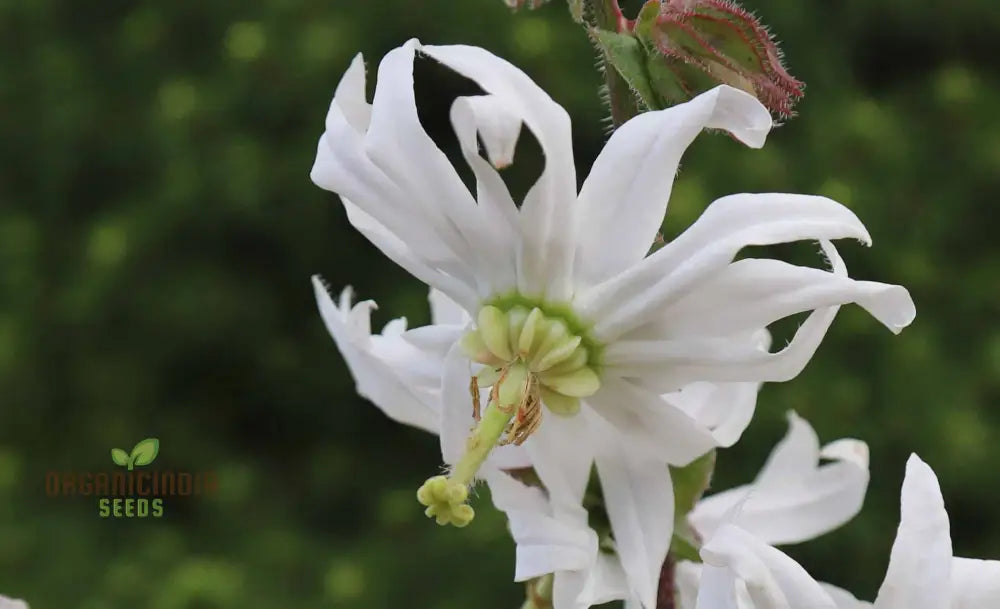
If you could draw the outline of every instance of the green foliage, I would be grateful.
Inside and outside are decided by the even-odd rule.
[[[372,75],[380,55],[407,39],[483,45],[525,69],[573,115],[578,175],[582,180],[604,141],[593,48],[560,2],[515,15],[496,0],[362,3],[339,0],[266,0],[244,5],[215,1],[77,3],[26,0],[0,3],[0,345],[0,590],[43,607],[117,608],[430,607],[518,607],[524,588],[512,582],[513,548],[484,491],[473,501],[477,519],[462,531],[439,528],[425,518],[413,494],[440,461],[437,439],[393,423],[359,398],[315,309],[309,278],[315,271],[380,303],[375,326],[404,314],[414,326],[427,321],[426,291],[350,228],[336,197],[311,185],[307,177],[332,91],[354,53],[364,51]],[[841,248],[853,275],[908,285],[919,308],[916,324],[895,338],[854,306],[843,309],[811,366],[794,382],[764,387],[754,422],[736,447],[720,451],[713,488],[748,482],[784,431],[784,412],[792,407],[813,423],[824,440],[853,435],[872,445],[872,485],[863,514],[838,532],[788,550],[814,572],[871,599],[882,577],[898,516],[898,493],[907,454],[916,450],[938,471],[949,507],[957,553],[999,559],[1000,367],[997,222],[991,211],[1000,190],[1000,81],[990,59],[1000,50],[1000,7],[986,0],[962,0],[923,11],[909,2],[757,0],[748,3],[780,37],[790,71],[809,84],[797,118],[772,133],[764,150],[750,151],[725,136],[705,135],[686,154],[663,231],[670,240],[715,197],[732,192],[789,191],[829,194],[855,209],[876,240],[871,250],[847,242]],[[164,443],[153,467],[180,470],[214,469],[220,488],[214,497],[166,500],[162,519],[100,519],[93,497],[45,497],[45,472],[117,470],[106,452],[123,438],[154,437]],[[449,156],[461,159],[446,116],[451,98],[475,89],[427,60],[416,69],[421,119]],[[541,154],[526,135],[506,176],[521,194],[537,175]],[[772,250],[795,261],[817,261],[814,246]]]

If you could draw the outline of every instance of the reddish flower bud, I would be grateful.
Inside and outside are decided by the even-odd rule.
[[[780,51],[767,30],[755,16],[730,0],[648,0],[635,20],[623,22],[618,32],[592,31],[592,35],[608,60],[631,86],[643,103],[651,109],[666,107],[685,101],[719,84],[727,84],[751,93],[779,117],[792,117],[794,104],[802,97],[804,84],[791,76],[782,64]]]

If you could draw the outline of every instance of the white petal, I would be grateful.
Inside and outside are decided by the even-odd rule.
[[[449,351],[445,359],[441,384],[441,394],[442,408],[440,422],[440,440],[442,456],[446,464],[456,464],[465,452],[467,438],[475,425],[473,414],[473,403],[470,391],[471,366],[457,341]]]
[[[689,561],[679,561],[675,566],[674,580],[679,609],[695,609],[702,571],[702,564]]]
[[[468,312],[464,309],[455,301],[439,290],[431,287],[428,297],[430,308],[432,324],[441,325],[460,325],[465,326],[471,321],[471,317]]]
[[[536,472],[548,491],[555,509],[570,509],[566,506],[580,506],[588,482],[593,462],[593,449],[589,440],[591,433],[587,418],[583,416],[561,417],[547,415],[538,429],[533,433],[523,445],[529,455]]]
[[[377,167],[365,152],[365,138],[349,124],[338,104],[333,103],[327,118],[326,131],[320,138],[311,177],[317,185],[340,194],[352,224],[397,263],[421,279],[441,289],[459,301],[468,299],[465,294],[477,294],[473,275],[464,256],[449,246],[449,239],[441,235],[430,218],[417,206],[412,205],[411,197]],[[455,282],[464,284],[456,288]]]
[[[632,452],[626,443],[628,439],[605,424],[604,440],[599,442],[596,463],[607,510],[613,532],[617,554],[620,558],[632,591],[646,609],[655,609],[660,571],[667,554],[673,532],[674,502],[673,488],[666,465]]]
[[[595,321],[594,335],[605,342],[654,319],[665,305],[684,296],[699,282],[711,277],[729,265],[741,248],[751,245],[765,245],[803,240],[826,240],[852,237],[868,243],[870,238],[862,223],[847,207],[824,197],[782,194],[740,194],[721,198],[711,204],[697,221],[676,239],[629,269],[588,290],[580,299],[577,306],[581,316]]]
[[[822,588],[830,597],[836,605],[837,609],[868,609],[872,607],[872,603],[858,600],[849,592],[838,587],[821,582]]]
[[[710,585],[705,580],[712,567],[728,569],[738,580],[743,581],[756,609],[836,609],[835,605],[819,584],[799,565],[792,559],[778,550],[765,544],[745,531],[731,524],[723,524],[701,550],[701,555],[705,563],[702,582],[703,593],[725,582]],[[707,609],[711,607],[731,607],[735,604],[712,605],[700,595],[698,609]],[[723,591],[717,589],[714,593],[721,596]]]
[[[943,609],[949,606],[949,591],[952,556],[949,521],[936,476],[929,466],[912,454],[907,463],[901,496],[901,518],[885,579],[874,604],[877,609]]]
[[[751,95],[727,86],[719,86],[685,103],[664,110],[640,114],[616,129],[595,162],[581,190],[578,201],[579,227],[576,265],[575,270],[578,281],[591,286],[617,274],[645,257],[663,220],[675,175],[683,152],[704,128],[725,129],[748,145],[757,148],[762,146],[772,123],[768,110]]]
[[[519,242],[517,208],[496,169],[479,155],[478,146],[481,137],[492,163],[499,167],[512,163],[514,150],[521,124],[520,118],[509,111],[498,96],[459,97],[452,105],[451,118],[464,157],[476,176],[478,209],[481,224],[487,229],[480,233],[481,239],[476,245],[478,255],[484,258],[483,270],[490,272],[489,293],[481,293],[483,297],[516,289],[516,255]]]
[[[862,505],[868,482],[868,450],[865,444],[856,440],[838,440],[821,451],[814,431],[804,420],[790,412],[790,429],[785,438],[776,446],[754,484],[740,487],[712,495],[699,502],[689,516],[691,523],[704,536],[711,536],[716,528],[727,519],[734,508],[739,507],[734,523],[764,542],[770,544],[798,543],[818,536],[838,527],[857,514]],[[838,460],[833,463],[819,465],[820,456]]]
[[[13,599],[0,595],[0,609],[29,609],[29,606],[23,600]]]
[[[799,374],[814,354],[840,307],[838,305],[815,310],[800,327],[789,344],[780,352],[770,353],[761,345],[750,342],[735,343],[728,337],[697,337],[662,340],[622,340],[610,345],[603,356],[609,372],[639,379],[644,384],[667,392],[692,382],[702,381],[733,382],[737,381],[778,382],[790,380]],[[829,260],[835,275],[846,276],[846,267],[832,243],[821,240],[822,250]]]
[[[464,270],[461,266],[444,263],[433,267],[405,242],[347,198],[342,197],[347,216],[351,224],[388,257],[412,275],[425,283],[437,287],[432,289],[468,308],[476,307],[479,300],[475,291],[469,287],[475,282],[470,276],[461,276]]]
[[[761,486],[780,484],[783,480],[804,478],[812,474],[818,464],[820,449],[819,438],[810,424],[793,411],[788,411],[787,416],[789,427],[787,434],[774,448],[757,478],[756,483]]]
[[[957,558],[952,561],[951,582],[951,602],[950,609],[981,609],[989,607],[1000,607],[1000,561]]]
[[[353,59],[348,69],[343,76],[335,91],[333,102],[339,106],[349,124],[358,132],[367,132],[371,117],[371,107],[366,98],[366,89],[365,67],[362,54],[358,53]]]
[[[626,574],[618,557],[599,552],[595,563],[591,568],[582,590],[577,599],[578,606],[584,608],[630,597]]]
[[[752,419],[756,405],[759,383],[749,383],[694,383],[684,386],[680,390],[662,395],[663,400],[674,405],[690,416],[700,425],[708,429],[719,447],[730,447],[740,438]]]
[[[633,450],[672,465],[684,465],[699,457],[715,447],[717,443],[711,432],[688,414],[665,401],[657,394],[634,385],[623,379],[606,376],[598,393],[588,398],[586,403],[603,419],[609,423],[632,442]]]
[[[358,393],[371,401],[392,419],[437,434],[439,423],[436,389],[427,385],[427,371],[416,365],[432,359],[431,355],[420,352],[400,336],[392,337],[372,337],[369,328],[369,313],[376,306],[371,300],[350,307],[350,291],[346,288],[341,299],[341,306],[335,305],[319,277],[313,277],[314,291],[320,311],[326,326],[341,352],[356,382]],[[377,349],[372,338],[379,338]]]
[[[520,228],[523,240],[518,256],[518,289],[523,294],[545,296],[553,300],[565,300],[571,293],[572,267],[575,243],[572,209],[576,196],[576,182],[572,147],[570,118],[563,108],[556,103],[523,72],[508,62],[480,48],[456,45],[452,46],[424,46],[423,52],[474,81],[488,93],[496,97],[511,114],[518,116],[537,138],[546,158],[546,165],[541,175],[526,197],[520,211]]]
[[[371,125],[365,141],[367,155],[407,195],[409,204],[420,209],[421,214],[434,228],[437,234],[460,259],[473,261],[482,228],[478,221],[475,203],[450,162],[420,125],[415,105],[413,83],[413,65],[415,49],[420,45],[414,39],[389,52],[380,63],[372,111]]]
[[[320,140],[311,177],[315,183],[348,199],[398,241],[406,244],[426,267],[464,282],[475,293],[479,287],[474,280],[485,276],[477,269],[482,263],[473,244],[480,242],[482,228],[475,202],[450,163],[424,131],[418,120],[413,95],[412,71],[415,41],[411,41],[387,54],[379,66],[379,76],[367,131],[359,130],[358,108],[364,106],[362,66],[359,61],[353,64],[328,113],[325,132]],[[388,255],[398,255],[400,247],[395,243]],[[341,104],[341,100],[352,100],[353,104]],[[386,245],[383,234],[379,247]],[[446,286],[435,284],[447,292]]]
[[[669,328],[670,336],[727,335],[763,327],[799,312],[856,302],[896,334],[911,322],[915,315],[914,305],[906,289],[900,286],[857,280],[815,268],[792,265],[781,261],[762,259],[745,259],[733,263],[709,280],[700,284],[685,297],[667,307],[661,316],[674,322]]]
[[[517,545],[517,555],[515,581],[522,581],[548,573],[567,570],[584,570],[590,567],[597,553],[597,537],[586,523],[586,512],[578,506],[573,510],[556,514],[540,489],[527,486],[495,468],[488,468],[482,473],[489,484],[494,504],[506,513],[509,521],[511,533]]]

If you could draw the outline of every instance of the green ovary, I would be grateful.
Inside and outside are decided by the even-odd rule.
[[[418,501],[426,507],[425,513],[442,525],[466,526],[475,516],[472,507],[466,504],[468,489],[481,465],[496,444],[522,443],[540,425],[542,403],[552,413],[562,416],[573,416],[580,410],[580,398],[595,394],[601,386],[595,365],[597,346],[578,330],[579,326],[565,316],[545,313],[541,307],[518,303],[505,308],[493,305],[483,306],[477,317],[478,327],[462,337],[461,346],[471,360],[485,365],[473,382],[474,402],[478,403],[478,387],[493,386],[488,403],[467,441],[466,451],[449,476],[436,476],[427,480],[417,492]]]

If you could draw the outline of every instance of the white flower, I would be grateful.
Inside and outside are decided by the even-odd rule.
[[[862,505],[869,478],[867,445],[859,440],[841,439],[820,448],[816,433],[804,419],[790,411],[788,433],[775,447],[754,483],[715,494],[701,500],[689,514],[689,521],[703,538],[711,540],[706,546],[711,551],[716,537],[752,539],[755,546],[796,543],[817,537],[840,526],[857,514]],[[676,569],[676,578],[681,607],[694,609],[702,571],[702,564],[680,561]],[[736,586],[737,594],[745,596],[744,587]],[[819,465],[820,458],[829,459],[834,462]]]
[[[730,521],[768,544],[778,545],[798,543],[820,536],[842,525],[855,516],[862,507],[869,480],[867,444],[858,440],[840,439],[821,448],[816,434],[810,424],[793,412],[788,412],[789,432],[775,447],[754,483],[711,495],[699,501],[689,515],[689,521],[702,537],[709,538],[722,523]],[[831,462],[820,465],[821,458]]]
[[[29,607],[23,600],[11,599],[7,597],[0,595],[0,609],[29,609]]]
[[[517,549],[515,581],[523,581],[549,573],[555,573],[553,594],[556,609],[578,609],[614,599],[637,599],[630,582],[656,581],[656,574],[646,572],[647,551],[660,552],[670,543],[674,504],[667,469],[660,463],[633,463],[629,469],[641,474],[635,494],[610,486],[603,489],[610,506],[617,510],[614,528],[614,552],[599,551],[597,534],[588,525],[586,510],[564,494],[546,494],[540,489],[524,485],[501,470],[530,467],[526,446],[508,445],[493,450],[479,474],[489,483],[494,504],[508,515]],[[440,377],[448,344],[433,338],[447,327],[463,328],[468,317],[446,297],[432,289],[429,297],[432,325],[408,330],[404,319],[391,320],[379,335],[370,333],[370,313],[374,305],[370,300],[351,305],[349,289],[342,292],[336,304],[319,278],[313,278],[321,314],[357,382],[357,389],[393,419],[439,435],[441,402]],[[729,445],[739,437],[753,413],[758,385],[753,383],[697,383],[661,397],[690,415],[723,445]],[[604,463],[642,458],[642,452],[631,456],[629,440],[599,420],[585,430],[598,432],[581,443],[599,448]],[[622,476],[604,466],[604,479],[614,483]],[[626,577],[622,562],[638,570]],[[661,515],[643,522],[638,516]],[[611,493],[621,493],[620,501]],[[645,584],[635,583],[634,590]]]
[[[840,609],[852,609],[872,606],[876,609],[984,609],[1000,606],[1000,561],[971,559],[953,557],[949,521],[938,481],[932,469],[914,454],[908,459],[901,497],[901,519],[891,552],[886,575],[874,604],[858,601],[844,591],[827,587]]]
[[[782,381],[794,377],[812,356],[841,303],[857,302],[895,332],[910,323],[915,313],[907,291],[900,287],[849,279],[831,243],[823,245],[835,272],[761,259],[732,260],[743,247],[800,240],[871,239],[851,210],[827,198],[780,194],[735,195],[715,201],[689,230],[650,256],[646,255],[662,220],[681,153],[703,128],[725,129],[749,146],[760,147],[771,125],[769,113],[751,95],[721,86],[684,104],[637,117],[616,130],[577,194],[568,114],[516,67],[482,49],[463,46],[423,46],[412,40],[382,59],[373,104],[366,102],[364,67],[358,56],[336,90],[311,176],[318,185],[340,194],[351,223],[396,262],[458,304],[473,321],[465,331],[453,326],[430,326],[420,338],[448,347],[441,386],[441,441],[444,460],[454,466],[450,476],[430,479],[418,497],[440,521],[467,524],[466,488],[497,441],[522,444],[551,496],[579,504],[593,463],[597,465],[622,558],[642,557],[636,564],[624,564],[634,590],[648,608],[654,601],[657,574],[669,544],[672,515],[649,510],[643,494],[669,495],[673,491],[666,475],[650,474],[650,463],[685,464],[720,443],[713,431],[659,396],[693,383]],[[488,94],[456,99],[450,115],[464,156],[476,177],[475,197],[418,122],[413,93],[412,64],[417,49],[476,82]],[[533,133],[546,156],[545,169],[518,208],[494,168],[510,163],[521,123]],[[774,320],[814,309],[787,347],[773,354],[761,346],[760,331]],[[492,391],[476,419],[469,387],[473,375]],[[480,138],[490,163],[479,156]],[[631,449],[616,449],[624,437]],[[606,434],[609,442],[591,440]]]
[[[687,589],[685,609],[860,609],[864,607],[879,609],[983,609],[1000,606],[1000,561],[972,560],[952,557],[949,523],[937,479],[930,467],[915,455],[910,456],[901,495],[901,520],[890,558],[886,576],[874,604],[859,601],[847,592],[833,586],[816,582],[793,560],[740,527],[729,523],[721,525],[700,552],[704,561],[697,587],[697,603],[691,604],[692,575],[697,569],[687,570],[683,584]]]

